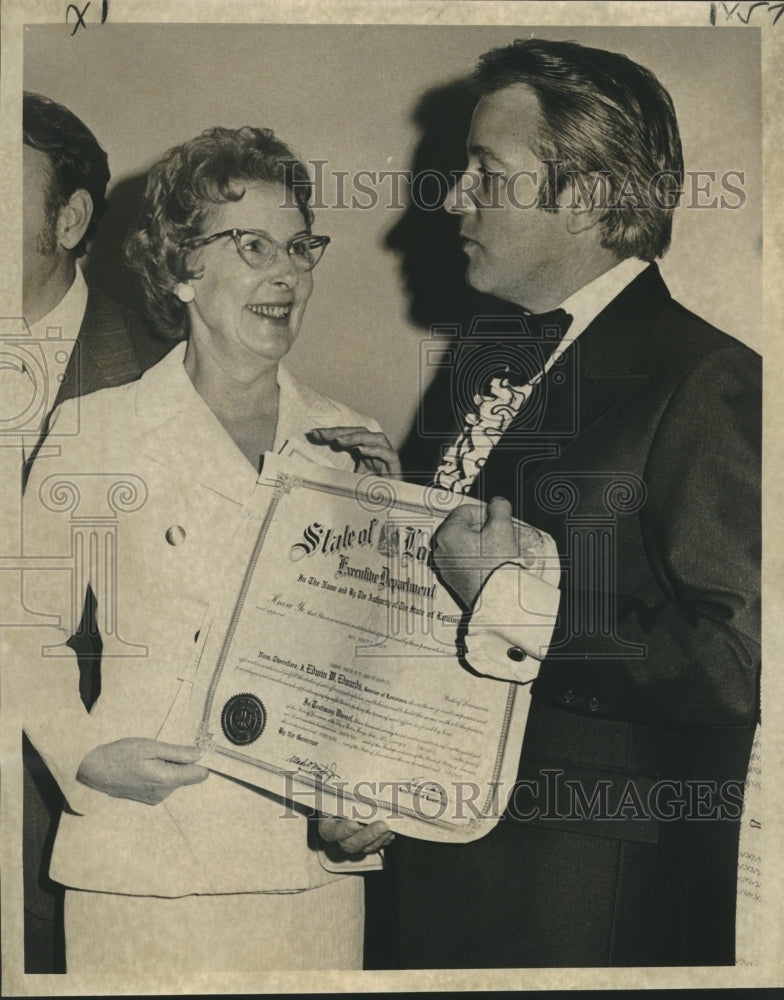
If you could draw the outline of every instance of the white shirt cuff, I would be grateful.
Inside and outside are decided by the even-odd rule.
[[[555,625],[560,598],[560,589],[516,563],[505,563],[496,569],[487,579],[475,602],[466,637],[466,658],[470,666],[482,674],[503,680],[524,683],[532,681],[537,675],[541,661],[546,655]]]

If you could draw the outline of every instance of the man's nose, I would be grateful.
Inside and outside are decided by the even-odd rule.
[[[456,176],[455,182],[450,189],[444,202],[444,209],[450,214],[463,215],[476,211],[476,199],[474,193],[480,182],[480,178],[476,173],[466,170]]]

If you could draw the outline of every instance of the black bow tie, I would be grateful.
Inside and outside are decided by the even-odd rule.
[[[574,318],[561,307],[544,313],[536,314],[525,314],[523,318],[531,334],[535,336],[540,336],[547,340],[555,339],[558,343],[568,329]]]
[[[544,313],[521,315],[504,319],[496,317],[476,322],[463,357],[464,375],[469,377],[465,384],[471,396],[476,392],[486,395],[490,379],[504,377],[513,385],[525,385],[540,373],[568,330],[574,318],[561,308]]]

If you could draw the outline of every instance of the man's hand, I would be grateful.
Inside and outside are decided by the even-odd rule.
[[[348,451],[354,459],[358,470],[364,470],[378,475],[400,479],[402,474],[399,456],[383,433],[370,431],[367,427],[338,427],[313,428],[308,433],[309,439],[315,443],[329,445],[334,449]]]
[[[350,854],[362,853],[367,854],[377,851],[391,843],[394,837],[386,823],[381,820],[375,821],[369,825],[364,825],[352,820],[327,817],[319,819],[319,830],[321,838],[328,842],[337,842],[345,853]]]
[[[152,805],[158,804],[179,787],[204,781],[209,775],[208,769],[195,763],[201,756],[203,751],[197,747],[170,744],[147,738],[126,738],[93,748],[83,759],[78,770],[77,780],[89,787],[114,797],[126,798]]]
[[[467,609],[471,608],[487,577],[502,563],[518,558],[518,542],[512,518],[510,503],[505,499],[496,497],[486,507],[486,519],[481,509],[471,504],[462,505],[450,513],[438,530],[433,541],[433,557],[440,577],[456,593]]]

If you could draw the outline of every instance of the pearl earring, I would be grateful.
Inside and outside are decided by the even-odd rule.
[[[195,297],[195,290],[192,285],[185,283],[178,283],[175,289],[175,293],[182,303],[192,302]]]

